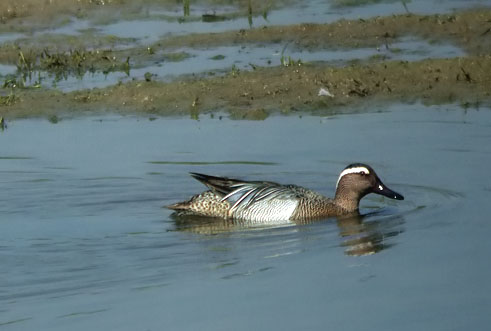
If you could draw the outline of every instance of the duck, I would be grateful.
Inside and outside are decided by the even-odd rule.
[[[373,193],[397,200],[404,200],[403,196],[387,187],[369,165],[361,163],[352,163],[342,170],[337,180],[334,198],[329,198],[309,189],[292,184],[284,185],[267,181],[249,181],[231,178],[212,176],[194,172],[189,173],[192,177],[204,184],[209,190],[193,196],[188,200],[165,206],[181,215],[193,215],[227,219],[235,219],[261,223],[268,223],[286,221],[301,221],[354,214],[359,213],[359,204],[361,199],[369,193]]]

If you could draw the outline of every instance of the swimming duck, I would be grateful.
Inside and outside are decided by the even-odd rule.
[[[207,186],[209,190],[193,196],[190,200],[173,204],[166,207],[182,213],[230,219],[239,219],[263,223],[283,221],[293,221],[345,215],[358,212],[360,200],[369,193],[376,193],[392,199],[403,200],[403,196],[385,186],[372,168],[366,164],[357,163],[347,166],[340,174],[337,181],[334,200],[313,191],[296,185],[282,185],[274,182],[258,181],[247,181],[223,177],[218,177],[197,173],[190,173],[190,175]]]

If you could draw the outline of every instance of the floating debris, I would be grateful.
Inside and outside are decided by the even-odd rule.
[[[214,14],[203,14],[202,17],[202,21],[205,22],[209,23],[214,22],[220,22],[228,20],[228,18],[224,16]]]
[[[335,96],[326,88],[320,88],[319,93],[318,91],[318,96],[328,96],[332,98]]]

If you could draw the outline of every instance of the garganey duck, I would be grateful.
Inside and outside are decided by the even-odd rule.
[[[370,193],[380,194],[392,199],[403,200],[403,196],[385,186],[372,168],[366,164],[357,163],[347,166],[341,173],[337,181],[334,200],[313,191],[296,185],[282,185],[274,182],[258,181],[247,181],[222,177],[218,177],[195,173],[190,174],[209,188],[209,190],[193,196],[190,200],[173,204],[166,207],[182,213],[228,219],[239,219],[262,223],[314,219],[358,213],[359,203],[364,196]]]

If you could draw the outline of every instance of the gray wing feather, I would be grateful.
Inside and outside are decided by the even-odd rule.
[[[243,183],[235,185],[236,189],[223,197],[221,201],[228,200],[232,205],[230,211],[233,212],[240,209],[245,209],[254,204],[260,201],[266,201],[276,199],[288,199],[297,198],[296,192],[289,187],[273,183],[266,182],[268,183]]]

